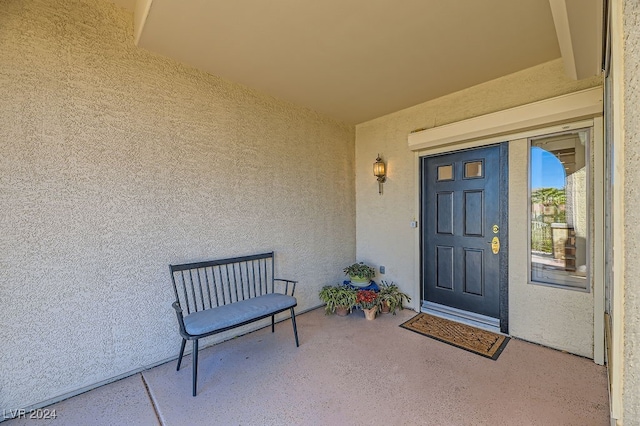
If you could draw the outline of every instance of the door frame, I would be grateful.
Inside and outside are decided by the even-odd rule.
[[[419,274],[419,301],[420,307],[425,299],[424,290],[424,277],[423,252],[424,247],[423,234],[423,218],[422,203],[425,189],[423,185],[425,171],[423,165],[424,158],[450,154],[495,146],[499,147],[499,162],[500,166],[499,177],[499,191],[500,195],[499,208],[500,243],[499,262],[499,309],[500,333],[509,334],[509,301],[508,290],[509,286],[508,263],[509,241],[508,224],[509,179],[508,160],[509,141],[505,141],[497,144],[493,143],[459,149],[451,149],[447,151],[432,153],[417,153],[417,166],[419,171],[418,196],[418,220],[420,232],[417,233],[419,241],[417,250]]]

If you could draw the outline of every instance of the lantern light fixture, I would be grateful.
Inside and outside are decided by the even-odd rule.
[[[373,165],[373,174],[377,179],[379,187],[379,194],[382,194],[382,185],[386,180],[386,172],[385,163],[383,162],[378,154],[377,158]]]

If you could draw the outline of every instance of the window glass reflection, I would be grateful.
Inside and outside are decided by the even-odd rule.
[[[465,167],[464,176],[466,178],[478,178],[483,176],[482,163],[482,161],[473,161],[475,162],[471,162],[465,163]]]
[[[438,166],[437,171],[437,177],[438,181],[447,180],[452,180],[453,178],[453,165],[445,165],[443,166]]]
[[[586,154],[589,133],[585,130],[576,132],[539,138],[531,141],[530,172],[530,215],[531,281],[576,288],[587,289],[588,253],[587,191],[588,181]]]

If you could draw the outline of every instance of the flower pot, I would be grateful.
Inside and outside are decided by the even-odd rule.
[[[335,310],[335,314],[339,316],[347,316],[349,313],[349,308],[345,306],[337,306]]]
[[[368,309],[363,309],[365,316],[367,320],[374,320],[376,316],[376,313],[377,309],[375,306],[374,308]]]
[[[387,301],[384,301],[381,305],[381,311],[379,312],[386,314],[390,313],[390,307]]]
[[[366,287],[370,284],[370,279],[368,278],[364,278],[359,276],[355,276],[349,275],[350,279],[351,285],[362,288],[362,287]]]

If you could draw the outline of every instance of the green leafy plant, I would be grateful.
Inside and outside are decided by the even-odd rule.
[[[343,270],[345,274],[351,277],[357,277],[370,280],[375,276],[375,269],[367,265],[362,262],[358,263],[355,263],[347,267]]]
[[[388,307],[390,312],[395,315],[397,310],[403,310],[403,301],[410,302],[411,298],[406,293],[402,292],[398,286],[393,282],[389,283],[382,281],[379,286],[378,301],[382,310],[385,303]]]
[[[357,290],[349,286],[343,285],[332,286],[331,284],[323,287],[319,293],[320,299],[326,304],[325,309],[326,314],[330,314],[334,313],[337,307],[345,307],[350,311],[356,304],[356,298]]]
[[[362,309],[370,309],[375,308],[378,304],[378,297],[379,299],[378,293],[372,290],[358,290],[356,297],[356,305]]]

